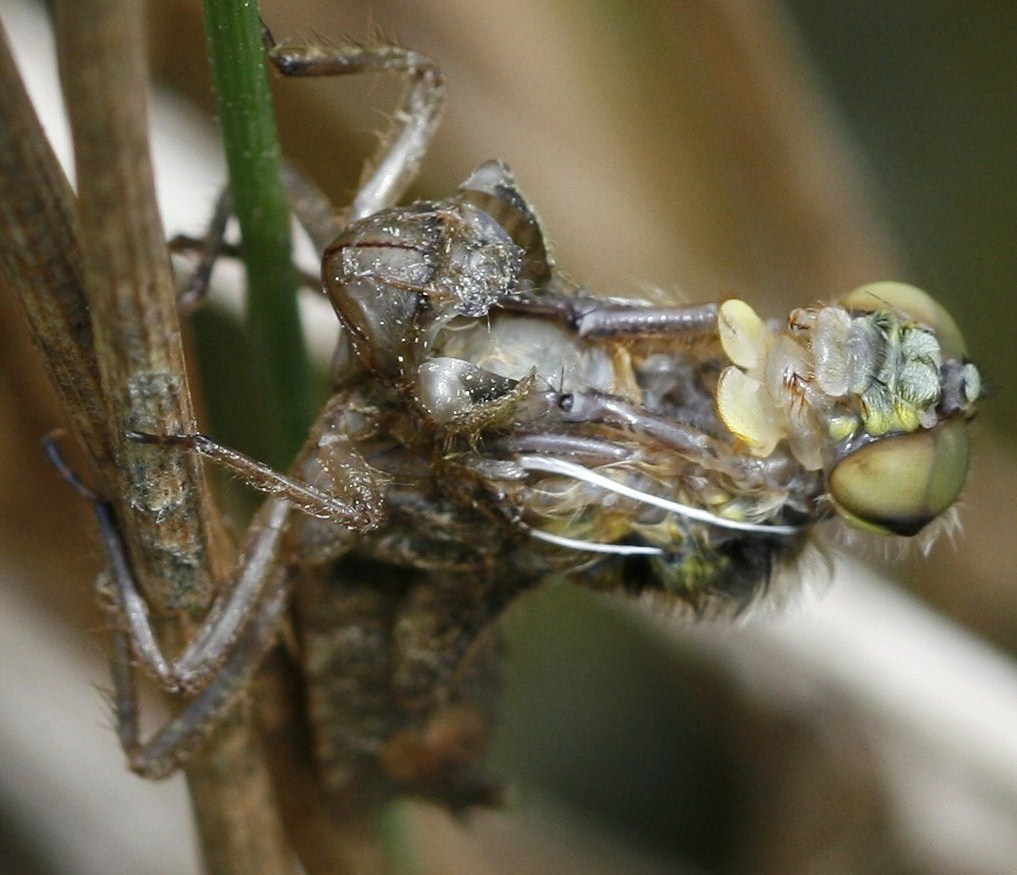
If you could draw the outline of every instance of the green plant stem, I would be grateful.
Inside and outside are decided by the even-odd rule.
[[[204,11],[213,83],[226,154],[233,207],[240,225],[242,254],[248,280],[248,329],[257,360],[251,363],[258,376],[267,421],[259,425],[265,429],[267,462],[286,468],[304,440],[312,416],[310,368],[297,312],[297,275],[292,263],[289,213],[280,176],[280,150],[265,65],[257,3],[249,0],[204,0]]]

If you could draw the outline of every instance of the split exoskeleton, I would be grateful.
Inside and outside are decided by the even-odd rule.
[[[170,771],[241,691],[282,623],[291,591],[322,777],[341,804],[359,807],[408,791],[459,807],[497,795],[479,768],[493,697],[492,620],[518,594],[553,575],[608,590],[659,590],[700,612],[743,607],[764,590],[775,562],[798,554],[813,524],[838,514],[856,527],[912,536],[953,505],[966,477],[967,423],[981,390],[950,315],[917,288],[881,282],[856,290],[834,305],[795,310],[784,324],[763,321],[742,301],[675,307],[594,295],[570,281],[555,265],[534,212],[503,163],[483,163],[450,199],[394,206],[415,171],[438,118],[442,83],[432,64],[414,54],[390,47],[337,50],[273,47],[273,61],[287,74],[328,74],[363,69],[404,71],[411,80],[396,133],[355,200],[350,224],[325,248],[321,280],[344,328],[335,360],[335,390],[287,478],[199,435],[132,437],[198,450],[271,495],[253,522],[235,579],[189,648],[170,662],[154,646],[125,560],[112,537],[114,601],[130,629],[133,651],[167,686],[198,693],[150,745],[142,746],[128,714],[131,692],[120,689],[122,733],[135,769],[155,776]]]

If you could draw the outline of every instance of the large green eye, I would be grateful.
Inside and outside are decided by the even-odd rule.
[[[953,504],[964,485],[968,466],[968,439],[963,420],[955,419],[938,428],[879,439],[850,454],[834,467],[829,477],[830,497],[842,518],[855,527],[885,534],[914,535]]]

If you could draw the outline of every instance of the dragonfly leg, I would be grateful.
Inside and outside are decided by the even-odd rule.
[[[286,567],[275,567],[250,621],[238,636],[209,683],[147,741],[140,738],[135,684],[131,675],[129,646],[123,633],[114,636],[114,660],[115,706],[120,740],[133,771],[147,778],[160,778],[172,773],[200,745],[250,688],[251,681],[269,648],[274,644],[285,617],[293,574]]]
[[[114,666],[115,702],[120,738],[135,770],[150,777],[165,774],[190,750],[197,746],[243,690],[274,639],[284,613],[286,598],[292,583],[286,545],[294,507],[360,532],[377,524],[383,516],[381,483],[353,446],[352,439],[341,431],[342,396],[338,396],[325,409],[294,469],[295,478],[285,476],[200,436],[133,436],[145,441],[187,446],[225,465],[255,486],[276,496],[263,504],[252,523],[234,575],[212,605],[193,638],[179,654],[169,659],[160,647],[129,560],[127,549],[112,505],[90,490],[70,471],[51,439],[46,446],[51,459],[72,486],[91,503],[109,559],[109,575],[100,586],[100,595],[110,610],[114,636]],[[148,743],[139,739],[135,686],[131,666],[135,658],[169,691],[198,694]]]
[[[208,735],[245,689],[275,639],[283,620],[293,574],[287,563],[280,560],[293,509],[281,501],[266,502],[250,527],[236,575],[212,605],[192,641],[172,661],[166,657],[159,644],[128,558],[126,546],[112,506],[88,487],[68,468],[51,434],[46,441],[46,453],[65,479],[92,507],[108,557],[108,572],[100,575],[96,585],[100,600],[109,612],[113,637],[112,674],[118,735],[133,770],[148,777],[164,777]],[[141,741],[133,664],[136,659],[170,692],[199,692],[148,742]]]
[[[632,335],[643,337],[655,335],[699,335],[715,332],[717,324],[717,305],[713,303],[675,307],[639,306],[626,301],[599,298],[589,295],[562,294],[553,290],[543,290],[535,294],[506,297],[499,302],[499,308],[527,315],[551,318],[563,323],[581,337],[617,337]]]
[[[107,555],[109,573],[97,585],[101,600],[112,612],[115,629],[128,637],[132,653],[168,691],[179,692],[200,688],[223,662],[269,588],[282,544],[290,525],[291,507],[283,501],[267,502],[252,521],[236,574],[210,608],[194,638],[176,658],[170,660],[162,652],[151,624],[147,607],[134,576],[125,542],[112,505],[81,482],[65,463],[51,435],[46,441],[47,455],[66,481],[91,505]]]
[[[431,60],[415,52],[395,46],[382,44],[355,46],[298,45],[278,44],[267,27],[263,33],[269,59],[282,75],[294,77],[332,76],[366,72],[393,72],[401,74],[408,80],[408,87],[394,116],[394,129],[383,140],[378,152],[367,166],[373,168],[356,195],[348,219],[354,221],[394,205],[419,172],[420,165],[437,127],[444,102],[444,82],[441,72]]]
[[[197,252],[198,259],[185,286],[178,295],[178,308],[184,312],[190,311],[204,300],[208,293],[212,271],[218,258],[223,255],[235,257],[239,254],[236,247],[227,243],[224,236],[227,224],[232,214],[232,206],[229,190],[225,187],[217,197],[212,216],[206,226],[203,237],[197,238],[185,235],[177,235],[168,242],[170,253]]]
[[[231,473],[253,488],[266,494],[282,499],[310,516],[331,521],[355,531],[366,531],[375,527],[377,521],[370,510],[358,505],[355,498],[349,500],[341,494],[335,494],[279,472],[268,466],[201,433],[159,435],[133,431],[126,434],[128,439],[138,443],[180,447],[198,453]],[[357,483],[350,483],[346,491],[356,490]],[[366,497],[373,501],[374,495]],[[370,477],[366,469],[364,475]]]
[[[593,390],[570,392],[565,393],[547,389],[543,394],[542,403],[547,405],[561,421],[573,423],[591,422],[608,424],[638,431],[691,458],[714,459],[725,452],[715,437],[693,424],[668,415],[658,414],[616,396]],[[554,440],[548,439],[553,447]]]
[[[345,433],[342,423],[345,396],[337,394],[328,401],[312,428],[307,442],[290,475],[280,473],[272,468],[201,433],[160,435],[141,432],[129,432],[126,437],[134,442],[183,448],[198,453],[236,476],[252,488],[284,501],[309,516],[330,521],[348,530],[363,533],[377,527],[384,518],[383,495],[384,484],[381,475],[370,467],[357,450],[352,437]]]
[[[197,259],[189,277],[178,297],[178,306],[186,313],[199,305],[208,295],[213,268],[220,257],[240,258],[240,251],[237,245],[226,240],[225,235],[228,222],[233,216],[232,202],[228,188],[224,187],[217,198],[212,215],[201,237],[182,234],[175,235],[167,244],[171,253],[195,254]],[[317,252],[321,252],[343,231],[331,203],[317,186],[292,166],[284,164],[282,170],[282,182],[290,209],[312,241]],[[321,275],[302,272],[299,278],[302,286],[317,291],[321,288]]]

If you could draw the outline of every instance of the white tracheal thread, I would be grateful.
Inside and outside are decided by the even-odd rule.
[[[566,476],[671,512],[689,519],[732,530],[770,535],[791,536],[800,533],[803,527],[790,525],[777,525],[731,520],[702,509],[690,506],[632,488],[597,473],[581,465],[552,457],[522,455],[517,458],[518,464],[527,471],[539,471]],[[538,539],[572,549],[623,555],[662,555],[666,552],[658,548],[582,541],[551,534],[530,528],[529,534]]]

